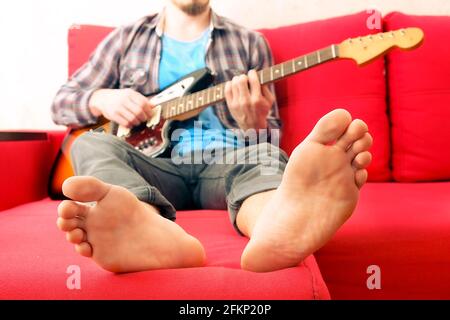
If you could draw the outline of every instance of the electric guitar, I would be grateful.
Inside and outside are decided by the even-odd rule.
[[[131,145],[137,150],[150,157],[156,157],[164,153],[170,144],[169,134],[171,122],[175,120],[182,121],[196,116],[207,107],[225,100],[224,83],[209,87],[214,79],[208,69],[203,69],[186,76],[171,86],[155,96],[149,98],[154,108],[154,116],[145,123],[130,129],[120,126],[108,120],[101,118],[98,124],[84,128],[71,130],[66,137],[52,169],[49,184],[49,195],[58,199],[62,194],[62,183],[69,177],[74,175],[70,158],[70,148],[75,139],[83,133],[90,130],[110,134],[114,134]],[[418,28],[407,28],[394,31],[370,35],[346,40],[339,44],[334,44],[328,47],[258,71],[258,75],[261,85],[268,84],[335,59],[352,59],[360,66],[367,64],[395,47],[405,50],[414,49],[422,43],[424,36],[423,31]]]

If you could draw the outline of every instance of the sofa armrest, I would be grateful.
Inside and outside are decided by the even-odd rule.
[[[31,132],[23,131],[19,132],[0,132],[0,210],[4,210],[21,204],[42,199],[47,196],[47,187],[49,174],[54,160],[64,135],[64,131],[45,131]]]

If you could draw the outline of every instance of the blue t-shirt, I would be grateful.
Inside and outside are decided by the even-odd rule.
[[[165,88],[186,75],[206,66],[206,55],[207,45],[210,38],[210,29],[208,28],[199,38],[193,41],[187,42],[176,40],[164,34],[162,38],[162,52],[159,69],[159,88]],[[177,150],[184,155],[196,150],[215,149],[226,147],[235,147],[237,142],[234,136],[226,131],[224,127],[215,113],[213,107],[209,107],[204,110],[196,117],[182,122],[175,128],[185,129],[178,142],[172,144],[177,146]]]

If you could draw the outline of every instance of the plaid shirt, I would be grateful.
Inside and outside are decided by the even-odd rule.
[[[103,40],[86,64],[80,68],[58,92],[52,106],[52,116],[55,123],[74,127],[78,127],[96,123],[97,119],[91,112],[88,106],[90,98],[94,91],[104,88],[131,88],[145,95],[150,95],[158,91],[158,76],[162,45],[161,44],[163,13],[158,13],[144,18],[133,24],[116,29]],[[260,70],[273,64],[272,54],[266,41],[260,33],[246,29],[212,12],[211,25],[211,36],[206,54],[206,64],[216,76],[216,84],[230,80],[236,75],[244,73],[252,69]],[[229,112],[225,102],[221,102],[215,109],[216,114],[226,128],[238,128],[237,124]],[[280,129],[280,123],[277,103],[275,103],[268,117],[268,129]],[[274,92],[272,84],[269,88]]]

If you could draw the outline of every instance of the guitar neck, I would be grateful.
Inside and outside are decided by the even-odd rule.
[[[326,62],[337,58],[339,54],[337,45],[332,45],[328,47],[296,58],[261,70],[257,72],[261,85],[269,84]],[[184,114],[216,104],[225,100],[225,82],[217,85],[161,104],[162,110],[162,117],[166,119],[172,119]]]

